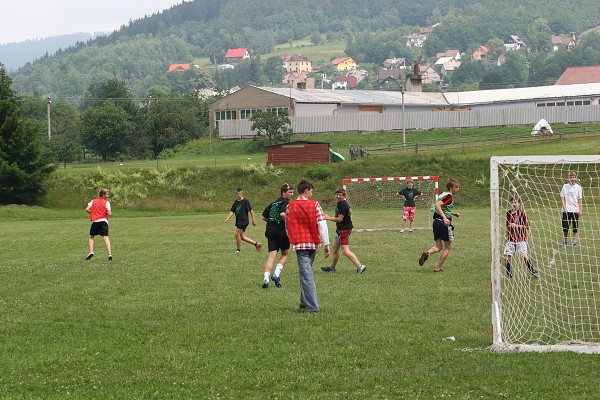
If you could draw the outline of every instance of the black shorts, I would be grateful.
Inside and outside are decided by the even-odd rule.
[[[434,219],[433,222],[433,229],[434,241],[441,240],[446,242],[450,241],[449,232],[449,226],[453,231],[454,227],[452,225],[448,226],[445,225],[443,220],[439,219]]]
[[[249,224],[247,223],[245,224],[236,224],[236,228],[241,230],[245,232],[245,231]]]
[[[94,236],[98,235],[103,236],[109,236],[109,227],[107,222],[105,221],[101,221],[99,222],[93,222],[90,228],[90,236]]]
[[[567,231],[569,230],[569,226],[571,223],[572,229],[574,233],[578,232],[578,223],[579,213],[573,212],[563,212],[562,217],[562,225],[563,231]]]
[[[290,246],[289,239],[287,235],[271,235],[267,237],[268,241],[268,251],[289,250]]]

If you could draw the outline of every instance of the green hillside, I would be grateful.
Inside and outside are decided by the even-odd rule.
[[[143,98],[151,90],[174,91],[177,84],[166,72],[171,63],[192,63],[198,59],[222,62],[228,48],[247,47],[254,57],[260,55],[264,62],[271,55],[280,56],[293,50],[314,59],[315,63],[327,61],[344,53],[355,58],[358,63],[377,65],[390,56],[406,57],[409,61],[434,58],[436,53],[454,48],[464,52],[496,39],[501,40],[509,35],[519,35],[530,47],[531,52],[523,55],[532,66],[531,71],[513,68],[501,72],[504,85],[528,82],[536,84],[554,80],[570,65],[585,65],[597,62],[598,38],[591,38],[581,45],[588,49],[580,54],[555,56],[551,53],[549,42],[551,34],[581,33],[597,25],[596,16],[600,14],[600,3],[593,0],[579,0],[568,4],[557,0],[541,3],[529,0],[518,3],[468,0],[420,1],[402,0],[391,3],[387,0],[372,0],[366,13],[364,2],[333,0],[314,2],[306,0],[259,1],[249,8],[243,0],[196,0],[183,3],[163,12],[134,21],[110,35],[79,44],[25,66],[13,74],[15,90],[23,94],[79,99],[89,86],[111,78],[125,79],[136,97]],[[272,82],[265,71],[258,74],[228,77],[215,76],[217,86],[240,86]],[[439,22],[422,50],[405,47],[404,38],[408,34],[420,31]],[[323,47],[312,47],[308,41],[317,34]],[[468,75],[474,81],[485,81],[486,76]],[[518,65],[526,66],[525,60],[517,59]]]

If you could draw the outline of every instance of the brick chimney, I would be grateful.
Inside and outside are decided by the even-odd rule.
[[[405,85],[406,89],[406,92],[422,92],[422,78],[420,73],[418,61],[414,61],[413,72],[412,74],[407,74],[406,79]]]

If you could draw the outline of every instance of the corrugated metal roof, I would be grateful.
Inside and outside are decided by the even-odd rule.
[[[440,93],[422,92],[404,92],[404,104],[408,106],[430,106],[441,107],[453,105],[463,106],[495,103],[551,99],[573,98],[585,96],[600,96],[600,83],[586,83],[588,84],[562,85],[473,91]],[[260,87],[258,89],[287,97],[291,97],[298,103],[350,104],[397,105],[402,105],[402,94],[398,91],[306,89]]]
[[[291,97],[298,103],[319,103],[350,104],[396,105],[402,105],[402,94],[398,91],[354,90],[307,89],[260,87],[259,89],[264,90],[279,95],[287,97]],[[404,104],[416,106],[423,105],[445,106],[449,105],[441,93],[417,92],[405,92],[404,97]]]
[[[511,102],[523,100],[550,99],[600,95],[600,83],[587,83],[589,84],[566,85],[557,85],[549,86],[503,89],[457,92],[448,92],[443,94],[449,104],[472,105],[502,102]]]

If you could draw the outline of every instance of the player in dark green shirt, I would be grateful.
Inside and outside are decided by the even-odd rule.
[[[269,279],[269,275],[277,287],[282,287],[280,276],[282,270],[287,260],[290,244],[287,234],[285,222],[287,207],[294,194],[294,190],[292,185],[286,183],[281,186],[280,191],[281,196],[266,207],[262,214],[262,219],[267,222],[265,232],[265,236],[268,240],[268,248],[269,254],[264,267],[264,275],[262,287],[268,289]],[[278,250],[281,250],[281,255],[274,272],[271,276],[271,273]]]

